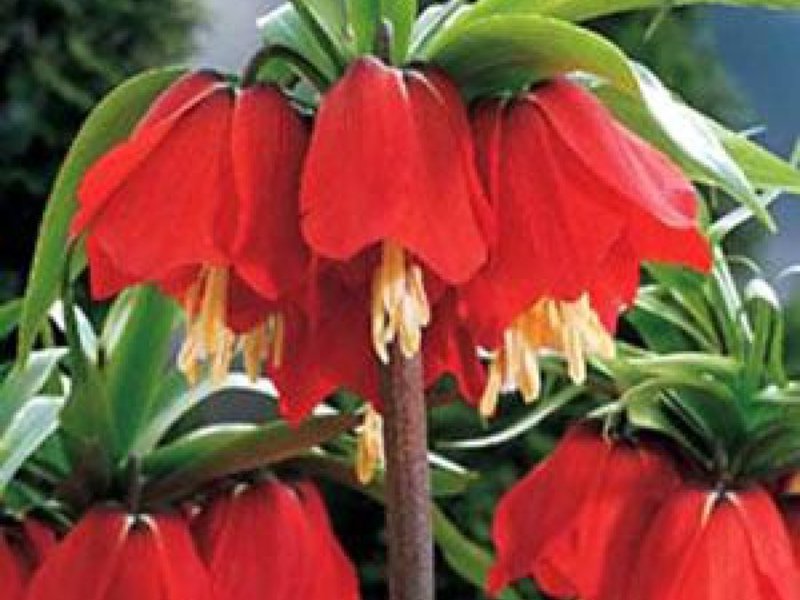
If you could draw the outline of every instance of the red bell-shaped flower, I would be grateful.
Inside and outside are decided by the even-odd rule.
[[[758,487],[743,491],[720,492],[687,486],[671,496],[656,516],[644,541],[636,567],[630,571],[631,579],[629,593],[620,597],[626,600],[720,600],[734,598],[753,600],[797,600],[800,596],[800,578],[786,530],[776,506],[767,492]]]
[[[331,530],[322,502],[313,486],[304,483],[296,490],[273,480],[250,486],[241,485],[228,494],[219,496],[195,521],[194,528],[199,549],[207,564],[211,575],[213,587],[219,598],[235,598],[241,600],[287,600],[301,598],[311,600],[356,600],[359,596],[354,568],[341,549]]]
[[[280,314],[267,318],[281,298],[304,282],[308,253],[300,235],[298,199],[300,169],[308,138],[307,127],[279,90],[257,84],[237,91],[210,72],[198,72],[182,77],[158,98],[128,140],[117,146],[95,163],[86,174],[78,190],[80,209],[72,225],[74,234],[86,231],[93,296],[106,297],[136,283],[154,283],[184,303],[191,324],[181,364],[191,374],[198,358],[211,357],[218,373],[226,370],[237,334],[247,332],[244,345],[250,369],[255,375],[259,360],[271,349],[280,354],[283,324]]]
[[[6,600],[22,600],[25,596],[26,589],[31,576],[56,544],[54,532],[34,519],[26,519],[23,523],[16,525],[5,525],[0,528],[0,582],[2,582],[2,597]]]
[[[565,354],[573,381],[583,381],[586,355],[613,355],[612,335],[619,312],[633,301],[638,285],[640,264],[644,261],[669,262],[707,271],[711,262],[708,244],[697,229],[697,198],[689,181],[664,156],[619,124],[591,94],[563,78],[545,84],[519,98],[487,100],[478,105],[472,117],[479,167],[495,213],[497,231],[486,267],[465,286],[463,296],[470,325],[481,346],[497,349],[482,407],[485,414],[492,414],[500,389],[517,387],[529,401],[539,394],[538,352],[544,348]]]
[[[26,600],[216,600],[211,592],[208,575],[197,554],[187,527],[182,518],[167,515],[135,517],[119,511],[105,508],[97,508],[89,512],[50,554],[32,579]]]
[[[429,297],[430,277],[452,285],[466,282],[486,259],[486,234],[490,215],[474,164],[474,152],[466,113],[455,86],[439,71],[391,68],[372,57],[357,59],[323,99],[318,113],[302,177],[301,194],[302,232],[316,254],[339,263],[350,261],[367,251],[376,258],[366,282],[371,302],[360,309],[372,315],[370,328],[375,349],[382,361],[388,361],[387,346],[396,339],[406,357],[419,351],[422,329],[428,325],[436,298]]]
[[[501,499],[495,514],[492,533],[498,557],[489,574],[486,589],[495,595],[512,581],[531,575],[544,592],[558,598],[580,598],[586,600],[620,600],[639,550],[640,542],[650,521],[664,499],[678,484],[678,478],[672,466],[660,453],[642,446],[634,446],[624,441],[611,442],[587,427],[576,427],[568,432],[551,455],[515,486]]]

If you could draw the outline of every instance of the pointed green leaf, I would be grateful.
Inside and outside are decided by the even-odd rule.
[[[358,55],[373,53],[380,19],[380,0],[346,0],[347,13],[347,20],[351,27],[355,45],[355,50]]]
[[[15,365],[0,386],[0,430],[7,426],[13,417],[29,399],[40,392],[66,354],[66,348],[52,348],[44,350],[33,352],[25,365]]]
[[[526,16],[496,16],[463,23],[459,21],[443,30],[431,44],[426,53],[428,58],[442,67],[472,95],[515,89],[564,72],[583,71],[602,77],[621,89],[634,94],[638,93],[638,83],[623,53],[614,45],[599,35],[563,21],[534,15]]]
[[[417,0],[381,0],[381,17],[391,23],[392,29],[392,62],[397,65],[403,65],[407,59],[411,34],[418,8]]]
[[[176,304],[152,286],[137,288],[130,310],[127,314],[122,334],[107,358],[106,376],[108,399],[112,406],[113,420],[117,427],[117,456],[127,453],[139,432],[145,425],[146,416],[155,410],[152,406],[157,397],[156,393],[167,373],[167,362],[172,350],[172,339],[179,310]]]
[[[53,396],[36,396],[29,400],[17,411],[0,436],[0,494],[21,466],[57,428],[59,420],[59,414],[64,404],[64,398]]]
[[[483,16],[501,13],[517,13],[526,14],[531,12],[573,21],[582,21],[622,12],[645,9],[657,9],[706,4],[715,4],[735,6],[796,9],[800,8],[800,0],[481,0],[475,4],[475,14]]]
[[[298,54],[310,63],[330,82],[336,78],[338,73],[338,67],[332,58],[327,53],[309,26],[291,4],[285,4],[275,9],[259,19],[257,24],[261,31],[263,41],[267,47],[282,47]],[[292,68],[282,61],[275,60],[265,65],[259,72],[259,79],[284,82],[293,73]]]
[[[280,420],[262,425],[239,424],[214,426],[195,431],[146,457],[143,464],[143,474],[152,478],[143,491],[143,498],[161,501],[178,498],[197,490],[200,485],[221,477],[268,466],[301,454],[318,445],[323,443],[352,428],[360,421],[357,415],[342,415],[311,417],[295,428]]]
[[[18,360],[24,363],[33,346],[36,335],[60,289],[65,262],[69,225],[76,207],[75,192],[84,173],[93,162],[115,144],[126,138],[137,122],[158,94],[184,72],[180,69],[168,68],[147,71],[124,82],[105,97],[89,115],[75,139],[61,167],[51,192],[40,229],[24,299],[19,333]],[[74,262],[77,272],[84,261],[76,258]]]

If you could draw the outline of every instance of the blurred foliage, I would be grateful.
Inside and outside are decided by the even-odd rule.
[[[0,238],[0,299],[21,292],[42,210],[56,170],[73,136],[89,110],[110,88],[137,71],[185,58],[191,50],[192,29],[201,19],[201,0],[3,0],[0,4],[0,79],[3,83],[0,99],[0,221],[4,226]]]

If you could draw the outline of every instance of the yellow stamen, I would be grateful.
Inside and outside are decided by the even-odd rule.
[[[367,485],[373,480],[376,470],[383,466],[384,456],[383,437],[382,416],[369,405],[364,416],[364,422],[358,434],[356,454],[355,469],[358,480],[362,485]]]
[[[229,273],[226,267],[208,267],[203,269],[197,280],[187,291],[184,302],[187,320],[187,330],[186,337],[178,357],[178,366],[192,385],[199,379],[199,363],[206,360],[210,365],[212,381],[219,384],[227,375],[238,345],[237,336],[227,325]],[[282,358],[284,339],[284,322],[282,316],[275,314],[268,317],[269,324],[264,321],[240,337],[246,373],[253,381],[258,378],[262,361],[272,358],[276,367]]]
[[[388,241],[382,244],[381,262],[373,275],[371,313],[373,347],[382,363],[389,363],[388,345],[396,340],[404,356],[409,358],[415,355],[420,349],[423,328],[429,324],[431,316],[421,268],[407,260],[406,252],[398,245]]]
[[[527,403],[534,400],[540,395],[541,382],[537,355],[543,350],[551,350],[562,354],[567,362],[567,371],[570,378],[575,384],[584,383],[586,376],[586,360],[590,355],[608,359],[614,356],[615,348],[613,338],[605,329],[590,304],[588,295],[584,294],[575,301],[569,302],[545,298],[539,301],[516,319],[505,333],[502,347],[497,350],[489,366],[489,379],[478,409],[483,416],[491,416],[496,408],[498,394],[504,390],[519,389]]]
[[[246,372],[252,381],[256,381],[260,375],[263,362],[271,361],[274,368],[280,367],[282,361],[285,335],[285,321],[283,316],[279,314],[272,314],[262,323],[258,325],[242,336],[242,349]]]

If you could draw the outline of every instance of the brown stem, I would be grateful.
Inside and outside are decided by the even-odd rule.
[[[411,359],[405,358],[394,343],[390,352],[390,364],[385,373],[383,394],[385,401],[384,428],[386,463],[386,511],[388,543],[389,600],[434,600],[433,541],[430,505],[430,485],[427,455],[427,429],[422,364],[419,354]]]

